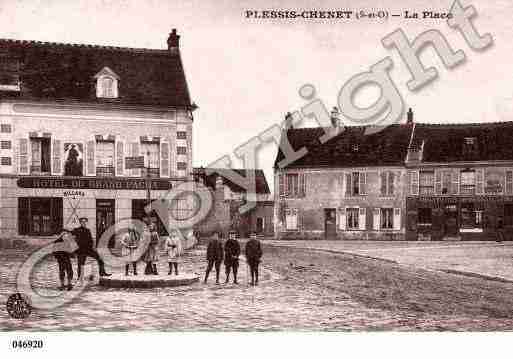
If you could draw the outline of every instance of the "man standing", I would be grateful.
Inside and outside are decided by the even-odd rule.
[[[251,285],[258,285],[258,280],[259,274],[258,269],[261,257],[262,257],[262,251],[260,242],[257,238],[256,233],[252,233],[249,240],[246,244],[245,250],[245,254],[247,262],[250,268],[251,276]]]
[[[205,276],[204,282],[206,285],[208,278],[209,274],[215,264],[216,276],[216,284],[219,284],[219,275],[221,263],[223,259],[223,245],[220,239],[219,240],[220,234],[219,232],[214,232],[213,236],[209,243],[207,247],[207,254],[206,258],[208,263]]]
[[[234,279],[233,283],[237,285],[237,275],[239,263],[239,257],[241,249],[239,244],[235,237],[236,237],[236,233],[234,231],[230,231],[228,240],[226,241],[224,249],[225,255],[224,259],[226,274],[226,279],[225,283],[229,282],[230,271],[232,268],[233,272]]]
[[[73,231],[78,248],[76,252],[77,256],[77,271],[79,280],[83,279],[82,278],[82,267],[85,263],[87,257],[92,257],[97,261],[99,268],[99,272],[100,276],[110,276],[111,274],[106,273],[104,263],[97,252],[93,246],[93,241],[92,237],[91,232],[87,227],[88,219],[84,217],[79,219],[80,227],[75,228]]]

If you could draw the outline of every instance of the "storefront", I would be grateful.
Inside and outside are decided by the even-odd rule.
[[[495,240],[496,229],[499,222],[503,221],[505,232],[507,237],[513,234],[513,196],[485,196],[476,195],[467,197],[445,196],[441,197],[431,196],[411,197],[407,198],[407,231],[406,236],[408,240]]]

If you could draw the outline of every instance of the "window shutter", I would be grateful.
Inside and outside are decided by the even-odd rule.
[[[506,172],[506,194],[513,194],[513,171],[509,170],[507,171]]]
[[[391,197],[392,196],[394,195],[395,187],[395,178],[396,176],[394,172],[390,172],[389,174],[388,189],[388,193]]]
[[[476,172],[476,194],[483,194],[484,192],[484,170],[482,169],[477,169]]]
[[[19,174],[29,174],[29,140],[26,138],[20,138],[18,141],[18,168]]]
[[[363,195],[367,194],[366,186],[367,180],[367,173],[365,172],[360,172],[360,194]]]
[[[436,171],[435,174],[435,193],[438,195],[442,194],[442,172],[440,171]]]
[[[410,194],[413,195],[419,195],[419,172],[417,171],[411,171],[410,174]]]
[[[349,197],[352,195],[352,174],[350,173],[348,173],[345,175],[346,179],[345,183],[346,187],[346,196]]]
[[[160,177],[169,177],[170,161],[169,154],[170,150],[170,146],[168,142],[161,142],[160,145]]]
[[[87,175],[91,176],[95,176],[96,174],[95,152],[95,147],[96,143],[95,139],[87,142],[86,147],[86,161]]]
[[[140,156],[140,147],[139,142],[132,142],[130,146],[130,156],[135,157]],[[141,175],[141,169],[132,169],[131,172],[131,176],[140,177]]]
[[[393,229],[396,230],[400,230],[401,228],[401,209],[399,208],[394,208],[393,223]]]
[[[359,211],[359,229],[361,230],[365,230],[366,228],[366,208],[360,208]]]
[[[52,151],[51,167],[51,171],[52,175],[61,175],[62,173],[62,156],[64,152],[64,148],[62,146],[62,141],[57,139],[53,139],[55,140],[52,140],[52,146],[51,153]]]
[[[373,213],[373,229],[377,231],[379,231],[380,227],[380,208],[374,208]]]
[[[125,172],[125,168],[124,161],[125,161],[124,156],[124,142],[120,140],[117,140],[115,144],[116,148],[115,152],[116,166],[115,172],[116,176],[124,176]]]
[[[24,235],[29,234],[30,230],[29,209],[29,203],[30,199],[26,197],[21,197],[19,198],[18,199],[18,231],[20,235]]]
[[[452,193],[455,194],[459,194],[460,190],[460,174],[459,170],[455,170],[453,173],[453,186]]]
[[[278,174],[279,188],[279,196],[282,197],[285,195],[285,176],[282,174]]]
[[[300,190],[299,188],[300,193],[300,197],[305,197],[306,195],[306,176],[303,172],[302,174],[299,174],[299,182]]]
[[[381,172],[380,175],[380,182],[381,194],[382,196],[386,196],[387,194],[387,172]]]
[[[339,229],[343,231],[346,230],[346,209],[344,208],[339,208]]]

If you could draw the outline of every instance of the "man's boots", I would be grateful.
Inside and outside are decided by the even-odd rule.
[[[154,275],[158,275],[157,266],[158,265],[154,264],[152,265],[153,269],[153,273]]]

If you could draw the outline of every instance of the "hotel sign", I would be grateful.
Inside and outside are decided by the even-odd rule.
[[[82,177],[78,178],[69,178],[35,177],[22,177],[17,180],[18,187],[23,188],[59,189],[96,189],[119,190],[146,190],[146,179],[128,178],[101,178],[97,177],[93,178],[86,178]],[[169,190],[171,187],[169,180],[157,179],[151,179],[151,190]]]

